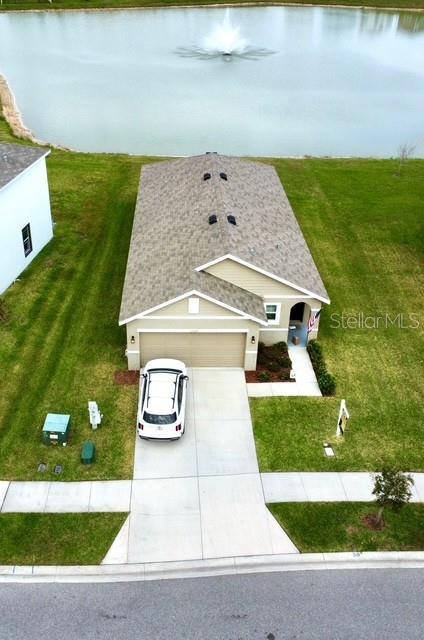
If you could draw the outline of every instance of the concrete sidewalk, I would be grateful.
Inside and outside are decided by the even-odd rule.
[[[319,397],[322,395],[312,366],[306,348],[298,346],[289,346],[288,350],[292,363],[293,369],[296,375],[296,382],[247,383],[248,397],[295,396]]]
[[[22,512],[43,513],[89,512],[128,512],[130,508],[130,502],[132,486],[132,480],[122,480],[120,481],[93,481],[71,482],[20,481],[0,482],[0,513]]]
[[[364,472],[290,472],[286,473],[262,473],[261,478],[266,503],[287,502],[335,502],[342,501],[363,502],[374,501],[375,498],[372,493],[373,485],[372,474]],[[424,502],[424,473],[411,473],[414,480],[411,502]]]
[[[145,477],[145,481],[139,480],[68,482],[18,481],[0,481],[0,513],[7,513],[128,512],[133,509],[135,512],[146,509],[146,496],[152,493],[153,483],[161,494],[167,478],[149,478],[161,482],[151,483]],[[373,483],[371,474],[366,472],[277,472],[260,474],[265,503],[293,502],[374,501],[372,493]],[[250,470],[238,474],[204,475],[197,488],[193,482],[183,482],[191,479],[183,476],[168,479],[172,486],[173,495],[177,480],[181,480],[182,484],[178,489],[179,494],[185,487],[195,491],[194,501],[199,501],[199,487],[204,497],[209,482],[214,491],[218,491],[218,486],[222,486],[222,502],[230,500],[227,494],[235,488],[238,483],[242,483],[236,491],[244,491],[242,484],[248,491],[246,498],[250,503],[257,501],[253,497],[256,492],[256,481],[252,479],[258,474]],[[424,502],[424,473],[411,473],[414,480],[411,502],[420,503]],[[146,455],[146,474],[153,473],[152,468]],[[244,466],[247,462],[243,458],[238,462]],[[217,464],[211,459],[208,464]],[[157,473],[162,473],[159,465]],[[239,496],[242,505],[242,492]],[[227,481],[218,479],[227,477]]]

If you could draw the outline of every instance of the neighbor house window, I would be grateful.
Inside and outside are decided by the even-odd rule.
[[[279,324],[280,318],[280,311],[281,305],[279,304],[274,303],[270,304],[265,304],[265,310],[269,325],[270,324]]]
[[[33,249],[31,235],[30,224],[27,224],[22,230],[22,235],[23,245],[25,256],[25,257],[29,255],[32,251]]]

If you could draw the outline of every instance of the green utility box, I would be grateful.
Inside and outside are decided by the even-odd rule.
[[[43,442],[46,444],[62,444],[64,447],[67,443],[70,432],[71,420],[71,416],[67,414],[58,414],[48,413],[44,423],[42,434],[43,436]]]
[[[85,441],[82,448],[81,457],[81,462],[84,464],[90,464],[94,462],[95,456],[95,446],[93,442],[91,441]]]

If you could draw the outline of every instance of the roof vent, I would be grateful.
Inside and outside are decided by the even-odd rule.
[[[217,223],[217,218],[216,214],[213,214],[208,217],[209,225],[213,225],[213,224]]]
[[[211,174],[209,173],[204,173],[203,178],[204,181],[206,181],[210,179],[211,178]]]
[[[223,172],[220,173],[220,178],[226,181],[227,181],[227,174]]]
[[[228,215],[227,218],[228,222],[233,225],[236,226],[236,219],[234,215]]]
[[[208,151],[207,150],[206,155],[217,154],[217,152],[215,151]]]

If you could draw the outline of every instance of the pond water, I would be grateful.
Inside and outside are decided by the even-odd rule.
[[[424,156],[424,14],[418,14],[314,7],[224,8],[105,11],[6,13],[0,15],[0,71],[9,81],[26,125],[41,139],[86,151],[104,151],[159,155],[190,155],[210,150],[239,155],[278,156],[288,155],[395,156],[401,144],[415,145],[415,155]],[[212,56],[211,42],[225,21],[230,22],[237,35],[254,55]]]

